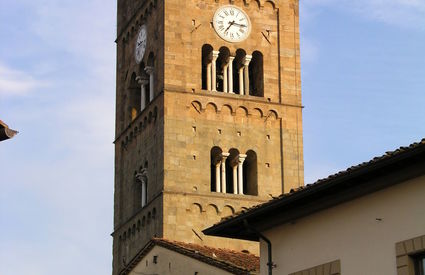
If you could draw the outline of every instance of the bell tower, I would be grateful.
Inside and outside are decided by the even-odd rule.
[[[254,243],[204,236],[201,231],[217,222],[222,218],[268,200],[303,185],[303,154],[301,88],[300,72],[298,0],[118,0],[116,120],[113,255],[113,274],[119,274],[152,237],[195,243],[238,250],[248,249],[255,254],[259,247]]]

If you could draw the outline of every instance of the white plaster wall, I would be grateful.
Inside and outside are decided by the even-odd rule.
[[[187,275],[194,275],[196,271],[198,275],[231,275],[231,273],[186,256],[178,253],[159,246],[155,246],[139,263],[130,273],[130,275],[172,275],[170,274],[178,275],[182,274]],[[153,256],[158,256],[157,260],[157,264],[153,264]]]
[[[339,259],[341,260],[341,275],[397,275],[395,246],[397,242],[425,235],[425,175],[409,181],[337,206],[298,220],[294,223],[280,226],[267,231],[263,233],[271,240],[273,247],[273,260],[277,265],[272,274],[288,274]],[[261,274],[267,274],[267,245],[262,241],[261,246]]]

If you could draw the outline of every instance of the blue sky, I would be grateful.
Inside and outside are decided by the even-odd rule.
[[[9,275],[15,274],[54,275],[59,269],[61,274],[111,274],[111,243],[113,196],[113,158],[115,75],[115,32],[116,2],[109,0],[0,0],[0,119],[21,132],[15,139],[0,143],[0,274]],[[302,81],[304,110],[305,181],[309,183],[330,174],[425,137],[425,0],[303,0],[301,4]]]

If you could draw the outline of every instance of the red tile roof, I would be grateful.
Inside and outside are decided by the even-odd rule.
[[[129,273],[143,258],[152,248],[156,245],[166,248],[181,254],[230,272],[234,274],[256,274],[259,269],[260,264],[259,261],[259,257],[252,254],[225,249],[214,248],[200,245],[155,238],[148,243],[139,253],[126,267],[120,274],[121,275],[129,274]]]

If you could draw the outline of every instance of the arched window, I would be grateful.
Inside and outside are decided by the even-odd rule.
[[[229,76],[228,78],[229,72],[228,73],[230,52],[227,47],[221,47],[219,51],[219,53],[216,64],[216,70],[217,84],[216,82],[217,87],[217,91],[228,93],[229,91]]]
[[[202,89],[212,91],[217,91],[226,93],[230,93],[242,95],[249,95],[263,97],[264,95],[264,82],[263,59],[262,52],[256,51],[251,55],[247,55],[245,50],[241,49],[237,49],[235,57],[227,47],[221,47],[219,51],[215,51],[211,45],[205,44],[202,48]]]
[[[250,93],[250,95],[259,97],[263,97],[264,95],[264,82],[263,61],[263,56],[261,52],[257,51],[255,51],[252,55],[252,59],[249,65]]]
[[[241,95],[244,94],[244,90],[243,85],[244,81],[243,77],[244,61],[246,54],[246,52],[242,49],[237,49],[233,67],[233,72],[234,88],[234,92]]]
[[[211,83],[212,71],[212,64],[211,64],[213,56],[212,57],[213,51],[213,47],[208,44],[204,44],[202,48],[202,89],[207,90],[212,90]]]
[[[221,192],[221,156],[222,152],[221,148],[217,147],[213,147],[211,150],[210,156],[211,162],[211,186],[210,190],[213,192]]]
[[[239,194],[238,193],[238,163],[240,152],[236,149],[230,149],[229,152],[229,156],[226,161],[226,183],[227,187],[226,189],[227,193]]]
[[[147,105],[149,101],[149,77],[146,73],[145,70],[145,66],[143,62],[142,62],[139,67],[139,75],[136,79],[139,85],[140,93],[140,110],[143,111]]]
[[[228,153],[222,151],[222,149],[218,147],[213,147],[211,150],[211,191],[219,193],[230,193],[242,195],[258,195],[257,172],[257,157],[255,152],[251,150],[246,153],[248,154],[242,154],[236,149],[230,149]]]
[[[140,192],[135,192],[139,194],[138,195],[139,199],[138,200],[138,205],[139,203],[140,207],[144,207],[147,205],[148,197],[147,190],[148,192],[148,184],[147,169],[145,168],[135,175],[136,179],[136,184],[138,184],[138,188],[136,189]]]
[[[243,164],[243,176],[244,194],[250,195],[254,195],[254,196],[258,195],[258,185],[257,180],[258,176],[257,169],[257,156],[255,152],[251,150],[249,150],[246,154],[246,158]]]
[[[129,102],[129,115],[132,122],[137,116],[141,109],[141,97],[140,88],[138,84],[137,79],[136,73],[133,73],[131,77],[130,83],[128,91],[129,95],[128,94]]]
[[[155,73],[154,75],[155,69],[155,58],[153,53],[151,52],[148,57],[147,64],[147,65],[144,70],[145,70],[145,72],[149,77],[149,84],[148,82],[149,92],[146,101],[148,103],[152,101],[154,97],[154,92],[155,84],[154,79],[155,81]]]

